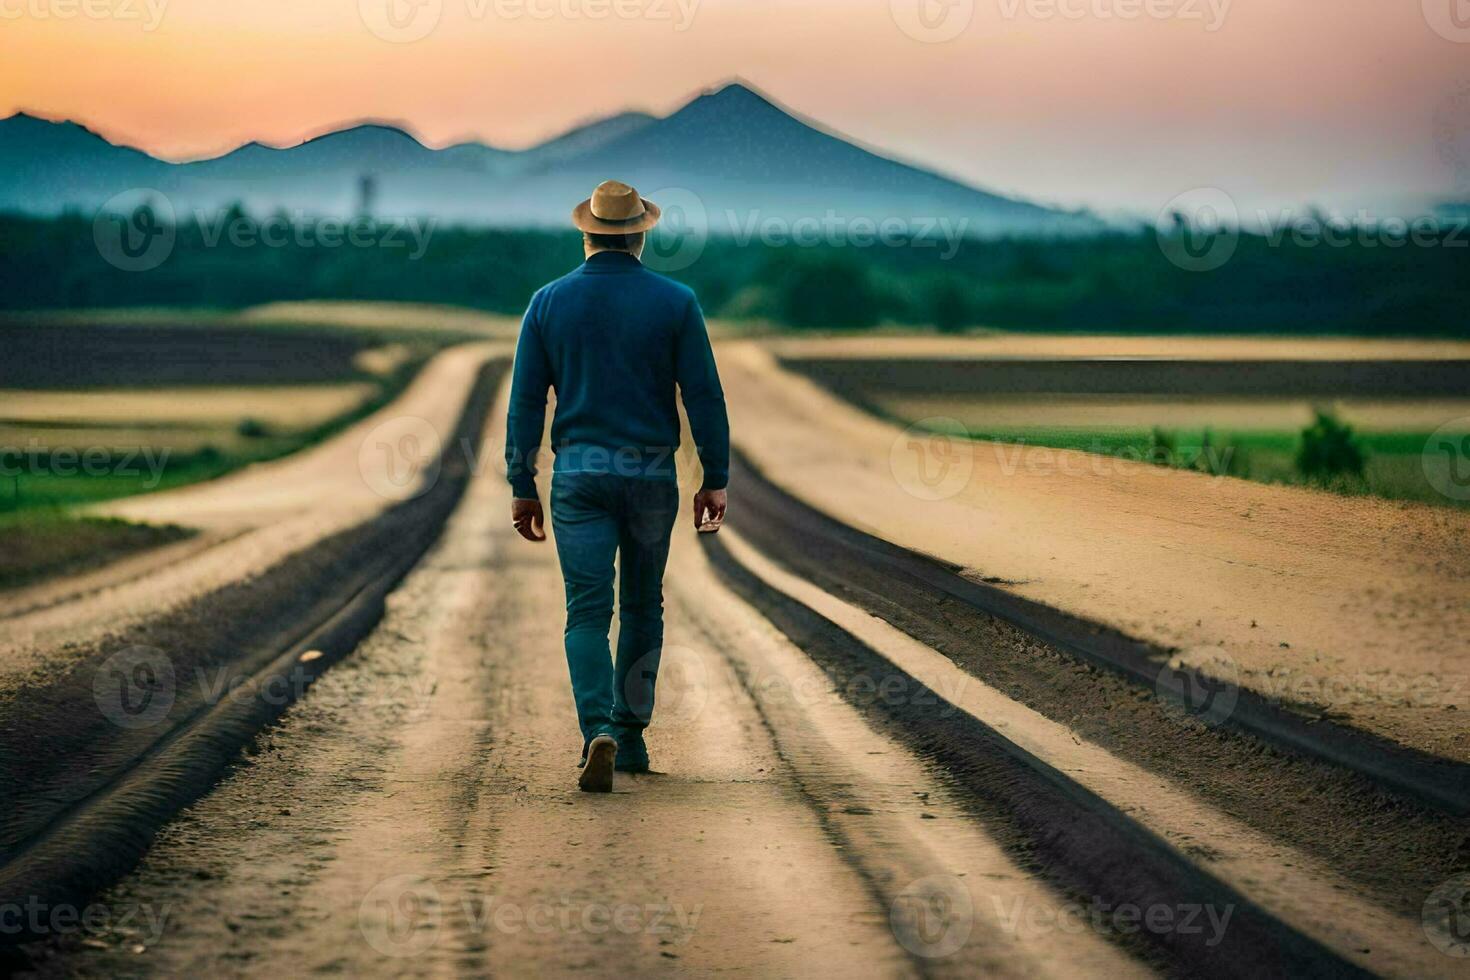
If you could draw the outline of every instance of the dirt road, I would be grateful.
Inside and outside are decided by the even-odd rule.
[[[576,792],[578,738],[561,648],[561,589],[553,545],[521,542],[508,525],[508,489],[493,465],[479,465],[437,543],[391,595],[378,627],[251,743],[220,784],[164,828],[137,868],[83,909],[31,908],[45,936],[0,964],[36,976],[550,975],[929,976],[1457,976],[1456,938],[1419,910],[1435,886],[1470,871],[1470,824],[1381,795],[1326,765],[1291,758],[1174,713],[1040,641],[899,575],[886,582],[836,546],[838,534],[765,495],[712,542],[680,525],[666,585],[668,630],[650,749],[656,774],[620,777],[609,797]],[[496,459],[504,390],[484,441],[470,459]],[[832,442],[812,459],[834,461],[844,447]],[[278,489],[285,510],[310,498]],[[238,520],[234,506],[195,511]]]
[[[623,778],[611,798],[588,797],[575,791],[576,736],[560,647],[560,586],[552,546],[526,546],[506,524],[508,492],[494,476],[478,481],[439,546],[393,598],[386,620],[356,655],[326,677],[231,778],[166,832],[137,872],[103,902],[113,909],[150,909],[137,922],[165,921],[162,930],[94,935],[40,966],[42,974],[387,972],[610,975],[736,972],[760,976],[843,975],[1139,975],[1145,966],[1091,931],[1015,936],[997,910],[1059,915],[1063,901],[968,821],[949,789],[894,741],[872,732],[789,643],[721,586],[688,534],[671,578],[669,650],[650,747],[661,774]],[[768,713],[741,674],[754,669],[809,693],[785,718]]]

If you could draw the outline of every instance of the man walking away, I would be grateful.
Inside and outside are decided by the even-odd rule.
[[[583,791],[610,792],[614,771],[647,772],[649,764],[643,733],[651,718],[663,634],[662,580],[679,503],[674,458],[681,435],[674,388],[680,391],[705,475],[694,497],[694,521],[701,533],[718,531],[726,510],[729,434],[724,398],[700,307],[691,289],[645,269],[640,260],[646,232],[659,221],[659,208],[625,184],[607,180],[573,211],[573,222],[584,234],[585,264],[536,292],[524,317],[515,359],[507,427],[506,467],[513,490],[512,522],[526,540],[545,541],[543,512],[535,481],[548,387],[556,390],[556,405],[551,434],[555,457],[551,493],[552,520],[566,594],[565,648],[583,745],[579,786]],[[619,634],[615,662],[609,648],[615,557],[618,563]]]

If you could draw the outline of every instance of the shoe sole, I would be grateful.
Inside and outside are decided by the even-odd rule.
[[[579,789],[584,792],[608,793],[612,791],[617,745],[616,741],[609,736],[602,735],[593,739],[589,747],[587,763],[582,770],[578,780]]]

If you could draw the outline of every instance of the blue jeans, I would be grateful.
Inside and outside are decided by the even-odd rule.
[[[565,649],[584,748],[598,734],[610,734],[619,741],[618,767],[647,767],[642,735],[651,718],[663,636],[662,581],[678,506],[678,486],[672,480],[587,473],[558,473],[552,479],[551,516],[565,587],[567,611]],[[612,617],[615,555],[618,562],[618,594],[620,625],[615,663],[610,653],[609,634]]]

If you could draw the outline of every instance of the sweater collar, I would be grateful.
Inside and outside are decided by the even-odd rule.
[[[617,251],[600,251],[587,258],[583,266],[583,271],[596,274],[609,273],[623,273],[641,269],[642,265],[638,258],[629,253]]]

